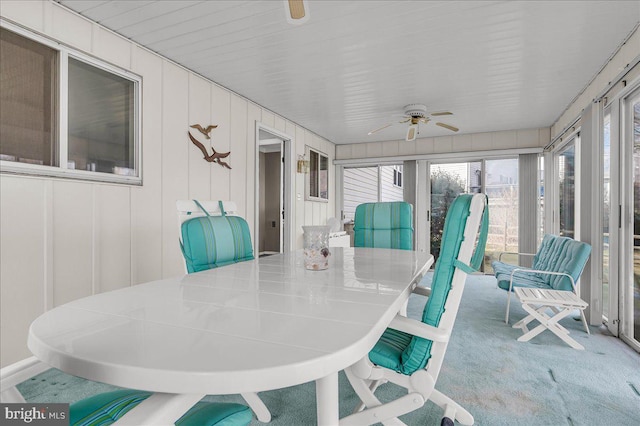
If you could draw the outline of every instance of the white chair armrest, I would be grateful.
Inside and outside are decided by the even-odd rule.
[[[33,356],[28,358],[7,366],[0,370],[0,391],[3,392],[32,377],[51,368],[51,367],[43,363]]]
[[[429,297],[431,293],[431,289],[427,287],[423,287],[417,286],[413,289],[412,293],[413,293],[424,296]]]
[[[498,261],[501,261],[501,258],[503,254],[510,254],[519,255],[534,256],[537,254],[535,253],[529,253],[511,252],[504,251],[499,253]]]
[[[451,332],[450,330],[437,328],[416,320],[398,315],[397,314],[388,327],[400,331],[430,340],[438,342],[448,342]]]
[[[576,288],[574,280],[572,276],[566,273],[539,270],[520,268],[516,268],[511,272],[510,281],[510,287],[509,291],[512,291],[513,277],[516,272],[535,273],[560,276],[565,276],[569,278],[572,286],[573,291],[576,295],[578,294]]]

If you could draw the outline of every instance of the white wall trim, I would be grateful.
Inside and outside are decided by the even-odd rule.
[[[544,152],[541,147],[523,148],[497,150],[471,151],[431,154],[422,154],[401,156],[346,159],[334,160],[334,165],[340,165],[344,166],[355,165],[361,166],[368,165],[389,165],[398,164],[410,160],[432,160],[440,162],[445,162],[449,161],[462,162],[476,160],[479,158],[487,159],[500,158],[507,156],[516,156],[522,154],[535,154]]]

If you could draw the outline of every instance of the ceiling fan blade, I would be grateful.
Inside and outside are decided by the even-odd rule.
[[[432,120],[428,119],[430,118],[424,117],[422,119],[421,117],[418,121],[426,124],[427,123]]]
[[[389,123],[377,129],[373,130],[368,133],[368,135],[371,135],[380,131],[388,127],[389,127],[394,123]]]
[[[458,128],[444,123],[439,122],[435,123],[435,124],[441,127],[445,128],[454,132],[460,131],[459,130]]]
[[[411,121],[411,118],[410,117],[405,120],[401,121],[398,122],[401,124],[406,123]]]
[[[295,20],[302,19],[306,16],[303,0],[288,0],[289,10],[289,14],[291,18]]]
[[[432,116],[441,116],[448,115],[452,115],[454,114],[448,111],[443,111],[441,112],[436,112],[429,114]]]

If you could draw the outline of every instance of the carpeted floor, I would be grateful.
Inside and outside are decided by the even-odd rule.
[[[506,292],[496,289],[494,277],[473,275],[468,280],[454,331],[436,387],[469,410],[478,425],[567,425],[571,426],[640,425],[640,355],[601,328],[591,327],[591,337],[584,333],[581,322],[567,317],[561,322],[585,348],[583,352],[572,349],[547,330],[526,344],[515,341],[522,332],[505,324]],[[114,388],[107,385],[85,381],[54,370],[50,370],[18,386],[28,402],[70,402]],[[261,397],[273,414],[272,425],[313,425],[315,421],[315,387],[312,382],[298,386],[261,393]],[[439,425],[442,411],[432,403],[427,403],[423,408],[400,418],[409,425]],[[347,415],[358,402],[344,374],[340,374],[340,417]],[[426,301],[424,297],[412,296],[409,303],[409,316],[419,317]],[[393,398],[403,392],[390,383],[380,386],[377,394],[384,400]],[[226,396],[207,396],[206,400],[242,402],[238,395]],[[526,315],[517,302],[512,307],[511,323]],[[422,283],[428,286],[430,275]]]

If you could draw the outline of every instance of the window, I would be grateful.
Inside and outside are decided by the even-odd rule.
[[[402,166],[393,166],[393,184],[398,187],[402,188]]]
[[[57,51],[8,31],[0,28],[0,148],[1,160],[49,166],[57,166],[57,124],[55,105],[58,91],[57,86]]]
[[[307,175],[307,195],[306,199],[312,201],[319,201],[328,202],[329,172],[329,167],[328,156],[313,149],[307,146],[307,155],[309,159],[309,172]]]
[[[382,166],[354,167],[343,168],[343,219],[354,220],[356,206],[363,203],[372,202],[403,201],[402,176],[402,165],[386,165]]]
[[[0,31],[0,151],[0,172],[56,176],[82,179],[137,184],[141,184],[139,123],[140,79],[132,74],[96,60],[66,47],[3,22]]]
[[[575,196],[576,172],[575,168],[576,160],[576,138],[559,151],[557,155],[558,173],[558,184],[557,182],[558,195],[559,235],[575,238]]]

